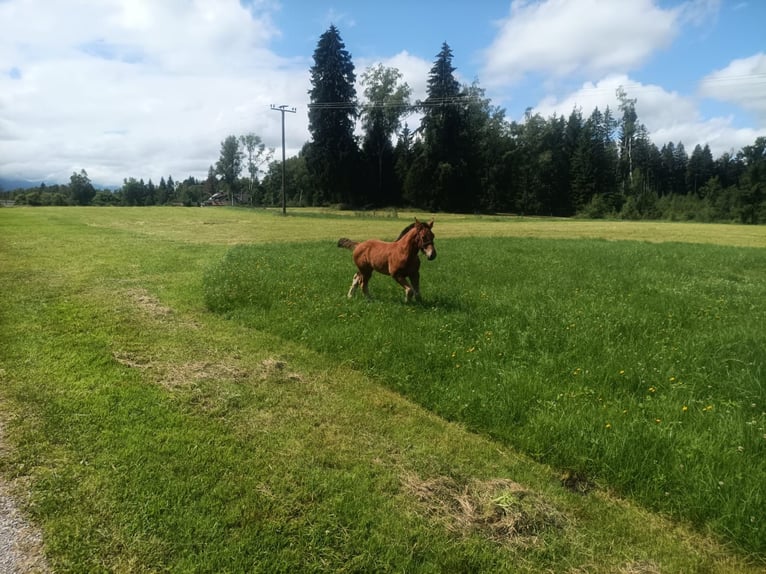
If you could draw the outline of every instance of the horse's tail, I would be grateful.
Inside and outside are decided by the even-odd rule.
[[[346,248],[352,250],[358,245],[358,242],[350,240],[351,239],[346,238],[342,238],[338,240],[337,246],[340,248]]]

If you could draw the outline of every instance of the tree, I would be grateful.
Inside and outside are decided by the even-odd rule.
[[[363,148],[365,155],[374,159],[376,175],[375,180],[375,194],[370,198],[374,204],[397,203],[399,199],[393,189],[393,148],[392,137],[401,127],[401,118],[409,112],[411,91],[409,84],[401,82],[403,76],[399,70],[379,64],[367,69],[362,76],[362,83],[364,90],[365,102],[361,114],[364,133]]]
[[[157,188],[151,179],[151,177],[146,185],[146,193],[144,203],[147,206],[156,204],[156,196]]]
[[[143,180],[137,181],[134,177],[125,178],[121,192],[122,200],[123,204],[129,206],[140,206],[145,205],[146,191],[147,193],[146,186]]]
[[[228,190],[230,198],[233,204],[236,184],[237,179],[242,170],[242,162],[244,155],[240,149],[237,137],[229,134],[221,144],[220,156],[215,168],[215,174],[221,177]]]
[[[671,141],[661,147],[659,154],[660,158],[659,177],[660,181],[658,186],[660,195],[674,194],[683,195],[687,193],[686,181],[687,177],[688,156],[682,143],[675,144]]]
[[[178,198],[184,206],[198,206],[202,201],[203,197],[203,184],[198,181],[193,177],[190,176],[178,185],[177,190]]]
[[[87,173],[84,169],[81,169],[79,173],[73,173],[70,178],[69,190],[71,199],[74,204],[83,206],[91,203],[96,194],[95,188],[92,185]]]
[[[470,153],[467,158],[467,185],[476,190],[474,207],[487,212],[508,210],[512,202],[513,188],[513,162],[510,158],[514,148],[514,144],[504,110],[491,104],[490,100],[485,97],[484,91],[476,83],[464,89],[463,94],[467,96],[465,119],[465,132]]]
[[[157,187],[157,196],[156,200],[158,205],[164,205],[168,203],[169,198],[168,187],[163,175]]]
[[[617,192],[618,156],[617,147],[613,140],[612,135],[615,129],[615,122],[608,107],[604,113],[596,107],[581,128],[570,164],[570,173],[572,200],[576,211],[583,211],[589,204],[593,209],[588,209],[591,216],[602,216],[617,208]],[[570,122],[576,122],[578,118],[570,116]]]
[[[258,175],[263,170],[263,166],[268,165],[272,158],[274,153],[274,148],[267,148],[260,137],[254,133],[249,133],[239,137],[239,142],[245,151],[244,155],[246,162],[246,170],[249,175],[248,188],[249,201],[253,203],[255,191],[255,187],[258,182]]]
[[[466,212],[474,208],[474,198],[468,185],[468,158],[471,151],[465,123],[465,105],[469,97],[461,92],[460,86],[454,76],[456,68],[452,65],[453,53],[446,41],[437,55],[429,74],[426,99],[419,103],[424,115],[421,124],[424,143],[422,150],[423,156],[417,159],[413,166],[417,165],[419,172],[418,177],[407,179],[412,183],[427,184],[427,189],[415,191],[410,184],[404,187],[410,201],[417,198],[422,202],[417,205],[427,208]]]
[[[679,194],[687,194],[686,179],[687,168],[689,159],[683,143],[679,141],[674,150],[674,166],[675,168],[671,179],[673,187],[673,192]]]
[[[740,181],[740,189],[741,205],[740,220],[744,223],[756,224],[766,222],[766,137],[758,137],[753,145],[745,146],[739,154],[745,169]]]
[[[714,174],[715,164],[708,143],[703,148],[697,143],[691,155],[687,166],[686,177],[687,191],[695,195],[700,196],[701,194],[700,190]]]
[[[353,133],[356,115],[355,69],[351,57],[344,44],[336,27],[333,25],[321,35],[313,56],[314,64],[310,70],[311,89],[309,93],[311,102],[309,106],[309,130],[313,138],[306,154],[307,165],[318,186],[323,198],[330,201],[351,204],[358,202],[354,184],[358,159],[358,149]]]
[[[211,165],[208,170],[208,173],[206,178],[202,184],[202,192],[209,198],[214,195],[218,192],[219,182],[216,176],[215,168]]]
[[[303,151],[296,156],[286,159],[284,165],[286,197],[286,203],[297,206],[309,205],[313,206],[318,204],[318,198],[315,194],[314,186],[307,170]],[[275,161],[270,163],[260,188],[260,193],[257,199],[260,204],[267,205],[277,205],[281,202],[282,178],[282,161]]]
[[[715,161],[714,174],[719,178],[719,182],[722,188],[726,188],[735,185],[744,171],[745,167],[740,156],[725,152]]]
[[[622,117],[619,126],[619,146],[620,174],[623,194],[629,195],[653,193],[657,193],[657,172],[660,168],[659,152],[651,141],[646,127],[638,121],[638,117],[635,109],[636,99],[628,97],[621,85],[617,90],[617,96]],[[634,181],[634,175],[640,171],[640,181]]]
[[[551,151],[546,145],[547,121],[539,114],[532,114],[532,110],[528,108],[525,114],[524,122],[516,127],[516,136],[519,143],[516,155],[516,160],[521,167],[518,174],[519,180],[520,192],[517,197],[516,210],[523,214],[541,214],[543,210],[543,204],[548,191],[544,181],[548,171],[551,167]]]

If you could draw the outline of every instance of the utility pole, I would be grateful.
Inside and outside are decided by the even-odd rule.
[[[272,110],[281,112],[282,142],[282,214],[286,216],[286,206],[285,183],[285,112],[295,113],[297,108],[284,105],[276,106],[272,104],[270,109]]]

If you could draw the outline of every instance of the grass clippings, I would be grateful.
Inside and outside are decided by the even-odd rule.
[[[444,523],[447,529],[462,536],[472,535],[477,533],[497,543],[524,546],[535,545],[544,532],[563,529],[566,523],[565,516],[541,496],[512,480],[499,478],[485,480],[473,479],[463,483],[445,475],[424,479],[409,473],[403,480],[404,489],[417,499],[427,514]]]

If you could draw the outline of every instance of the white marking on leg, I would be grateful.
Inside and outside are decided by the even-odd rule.
[[[360,281],[359,276],[359,274],[355,274],[353,278],[351,286],[348,292],[348,298],[352,298],[354,296],[355,292],[358,287]]]

